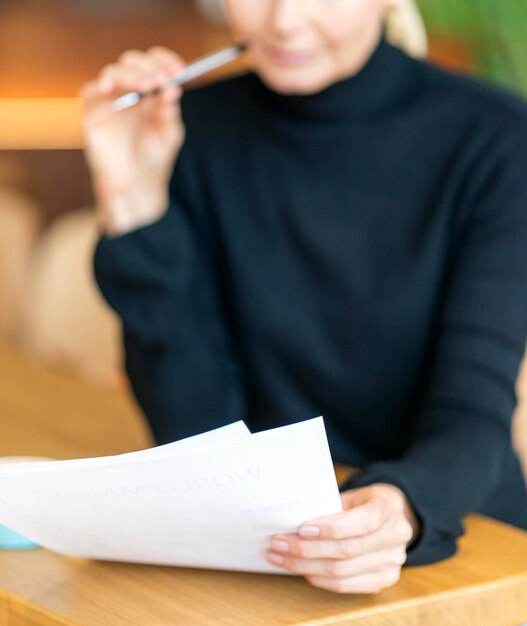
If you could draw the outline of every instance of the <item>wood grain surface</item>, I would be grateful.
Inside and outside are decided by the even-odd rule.
[[[67,558],[42,549],[25,552],[0,551],[0,626],[176,626],[237,625],[262,626],[295,625],[316,626],[356,624],[362,626],[517,626],[527,621],[527,533],[475,515],[467,520],[467,531],[456,557],[435,565],[405,569],[400,583],[376,596],[341,596],[313,588],[301,578],[114,563]],[[136,408],[125,393],[110,392],[88,387],[64,374],[28,361],[13,349],[0,345],[0,455],[24,454],[68,458],[125,452],[151,445],[150,436]]]

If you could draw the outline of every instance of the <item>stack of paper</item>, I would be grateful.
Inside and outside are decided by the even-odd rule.
[[[117,561],[262,572],[285,573],[266,561],[264,555],[273,533],[296,532],[303,522],[342,511],[341,503],[322,417],[254,434],[241,422],[167,445],[135,453],[90,459],[10,465],[0,465],[0,522],[49,549],[66,555]]]

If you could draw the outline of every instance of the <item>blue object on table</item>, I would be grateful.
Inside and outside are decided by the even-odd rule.
[[[13,531],[0,523],[0,549],[11,550],[28,550],[40,547],[36,543]],[[11,456],[7,457],[0,457],[0,470],[2,465],[47,461],[52,460],[47,458],[30,456]]]
[[[37,548],[38,545],[19,534],[0,524],[0,549],[15,550],[27,550]]]

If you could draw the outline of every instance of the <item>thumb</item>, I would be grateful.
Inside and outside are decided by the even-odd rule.
[[[341,493],[341,500],[344,511],[369,503],[371,500],[373,495],[371,487],[363,487],[359,488],[351,489]]]

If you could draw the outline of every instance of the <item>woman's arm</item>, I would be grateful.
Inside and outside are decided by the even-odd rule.
[[[244,417],[243,385],[220,302],[220,286],[216,270],[214,237],[209,228],[197,167],[192,155],[192,142],[187,140],[176,165],[170,186],[170,206],[160,220],[119,237],[102,237],[97,248],[94,262],[96,279],[104,296],[121,318],[126,356],[126,368],[136,397],[148,419],[158,442],[165,443],[237,420]]]
[[[511,419],[516,404],[515,383],[524,351],[527,334],[527,162],[527,123],[523,122],[505,134],[492,147],[492,153],[484,158],[466,195],[460,213],[464,222],[462,239],[458,242],[439,325],[432,372],[407,450],[403,458],[397,461],[374,464],[347,485],[357,487],[379,482],[389,482],[399,486],[406,494],[421,521],[421,537],[409,554],[409,563],[426,563],[444,558],[455,552],[455,538],[462,533],[461,518],[486,504],[511,468]]]
[[[343,514],[305,524],[318,529],[283,538],[271,554],[282,556],[282,567],[304,575],[317,586],[340,592],[376,591],[395,582],[411,537],[410,528],[414,518],[414,542],[407,551],[409,564],[424,564],[445,558],[455,551],[456,539],[462,532],[461,520],[464,516],[488,503],[515,461],[511,450],[511,418],[516,402],[514,387],[527,336],[527,121],[522,121],[493,144],[489,154],[484,154],[471,182],[467,187],[457,216],[460,235],[454,252],[437,333],[432,370],[404,457],[397,460],[375,463],[352,476],[343,487]],[[387,492],[386,485],[396,488]]]

